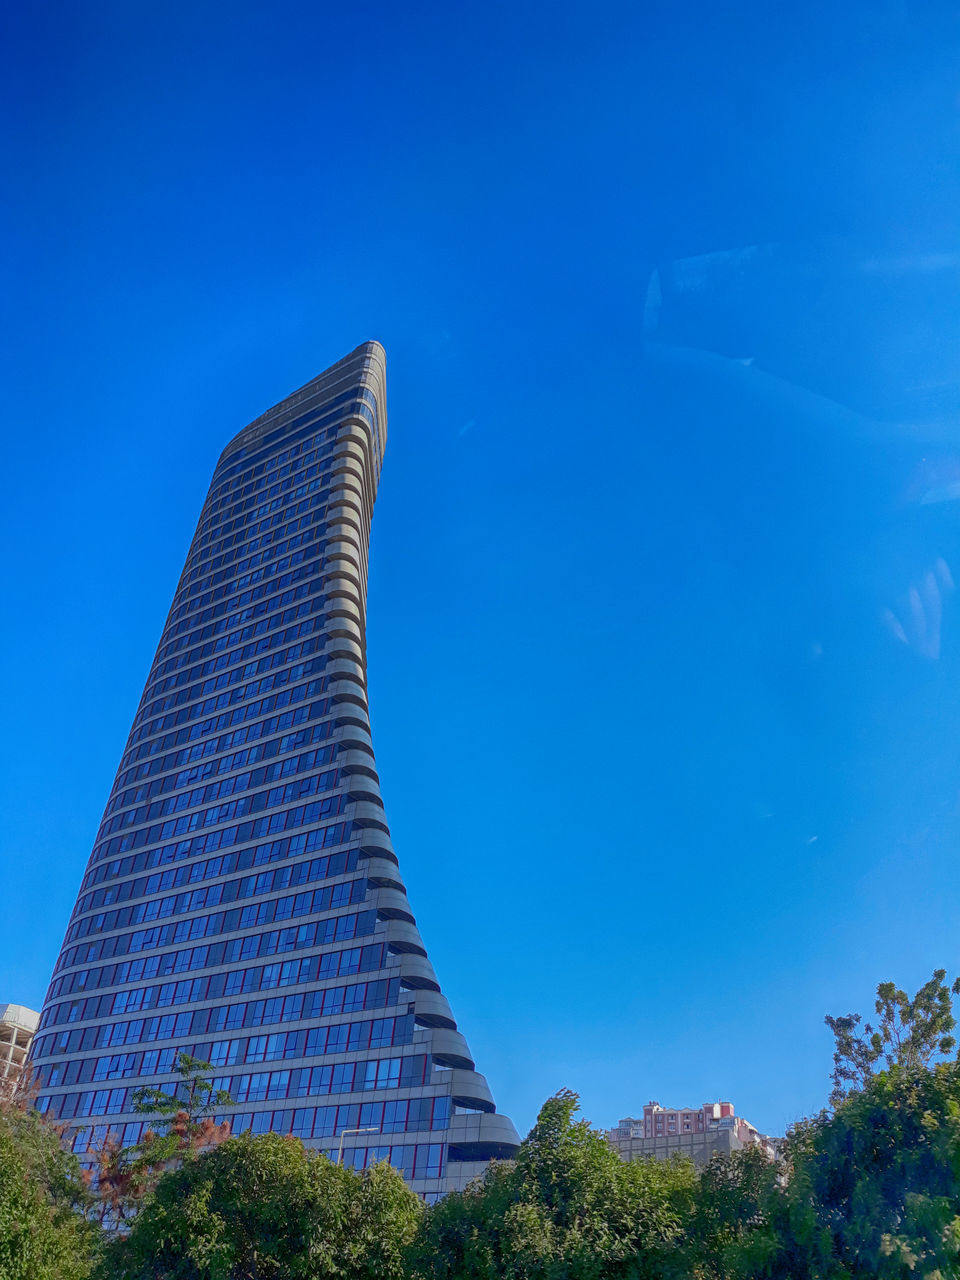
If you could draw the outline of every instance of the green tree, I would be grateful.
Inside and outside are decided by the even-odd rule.
[[[99,1231],[83,1216],[89,1199],[77,1158],[63,1146],[60,1132],[33,1109],[10,1101],[0,1105],[0,1276],[5,1280],[84,1280],[89,1275],[99,1238]]]
[[[173,1087],[147,1086],[135,1090],[132,1096],[132,1109],[140,1114],[157,1117],[136,1146],[124,1149],[117,1134],[111,1131],[88,1153],[95,1158],[97,1169],[94,1183],[96,1199],[95,1215],[101,1224],[117,1228],[134,1216],[144,1198],[165,1170],[225,1140],[230,1134],[230,1122],[217,1123],[212,1112],[233,1102],[228,1092],[216,1089],[209,1075],[213,1066],[182,1052],[177,1059],[176,1070],[180,1078]]]
[[[783,1166],[769,1160],[759,1148],[753,1147],[724,1156],[716,1153],[699,1174],[694,1196],[694,1208],[688,1223],[684,1249],[686,1268],[682,1273],[696,1280],[724,1280],[735,1277],[790,1277],[800,1274],[791,1269],[796,1264],[786,1245],[787,1204],[783,1190]]]
[[[859,1016],[826,1019],[835,1035],[833,1113],[827,1111],[794,1127],[786,1140],[783,1167],[766,1175],[759,1169],[749,1176],[743,1158],[708,1168],[700,1180],[689,1248],[697,1261],[691,1275],[746,1280],[941,1280],[960,1276],[960,1064],[936,1060],[954,1050],[952,988],[947,985],[945,971],[939,969],[912,999],[889,982],[878,986],[876,1006],[879,1022],[858,1032]]]
[[[533,1129],[521,1145],[515,1162],[493,1165],[482,1179],[429,1209],[410,1258],[413,1274],[425,1280],[490,1280],[511,1276],[528,1280],[608,1280],[660,1276],[679,1250],[683,1224],[689,1213],[695,1181],[693,1166],[684,1161],[623,1164],[600,1132],[573,1118],[578,1108],[578,1095],[564,1090],[546,1102]]]
[[[957,1023],[952,1010],[952,997],[960,992],[960,977],[950,987],[946,982],[946,971],[939,968],[912,998],[889,982],[878,984],[875,1010],[880,1020],[876,1026],[866,1022],[860,1032],[861,1015],[853,1014],[824,1018],[835,1037],[834,1067],[832,1075],[833,1089],[830,1098],[831,1105],[837,1106],[851,1091],[864,1088],[875,1072],[881,1060],[888,1069],[896,1065],[909,1070],[929,1067],[937,1056],[948,1055],[957,1044],[952,1033]]]
[[[391,1167],[382,1163],[360,1173],[305,1150],[298,1139],[271,1134],[256,1136],[236,1136],[161,1176],[132,1225],[129,1236],[109,1244],[99,1274],[100,1280],[313,1280],[335,1276],[347,1280],[403,1280],[403,1253],[413,1236],[421,1211],[420,1202]]]
[[[788,1141],[791,1178],[785,1193],[789,1212],[781,1236],[792,1257],[805,1263],[791,1274],[799,1276],[888,1280],[942,1280],[960,1275],[960,1068],[954,1061],[925,1068],[910,1068],[896,1064],[871,1076],[863,1089],[851,1093],[830,1116],[828,1112],[795,1128]]]
[[[228,1091],[216,1089],[209,1073],[213,1071],[212,1065],[181,1052],[177,1059],[176,1070],[180,1078],[171,1090],[156,1086],[138,1088],[132,1094],[132,1109],[138,1113],[157,1117],[156,1124],[145,1137],[140,1149],[144,1157],[158,1162],[181,1158],[188,1152],[204,1148],[216,1142],[218,1132],[227,1137],[230,1127],[217,1126],[213,1118],[216,1109],[232,1105],[233,1100]]]

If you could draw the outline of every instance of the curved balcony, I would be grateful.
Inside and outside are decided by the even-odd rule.
[[[404,988],[415,990],[431,990],[439,992],[440,988],[432,965],[426,957],[411,953],[400,955],[399,973],[401,984]]]
[[[361,617],[365,617],[365,602],[363,594],[352,580],[335,573],[329,575],[329,579],[324,588],[324,598],[327,605],[327,612],[332,613],[335,607],[334,602],[341,600],[347,601],[353,605]]]
[[[346,571],[348,575],[359,581],[363,572],[363,561],[356,547],[343,541],[332,544],[328,543],[325,548],[323,560],[325,571],[329,573]]]
[[[463,1162],[484,1161],[492,1159],[509,1159],[514,1158],[521,1141],[515,1127],[509,1118],[495,1111],[476,1115],[454,1115],[450,1120],[448,1158],[452,1161]]]
[[[437,1028],[432,1033],[430,1047],[431,1054],[435,1062],[442,1066],[457,1068],[464,1068],[471,1071],[476,1069],[464,1036],[459,1031],[443,1028]]]
[[[397,860],[389,834],[381,828],[368,827],[362,830],[360,834],[361,840],[358,851],[363,855],[373,856],[384,858],[396,864]]]
[[[332,464],[330,472],[331,486],[345,491],[355,490],[365,507],[369,498],[372,506],[372,495],[369,495],[363,465],[356,460],[344,455],[339,451],[335,451],[331,456],[330,460]]]
[[[397,954],[410,953],[426,957],[426,950],[418,930],[415,925],[403,920],[394,918],[386,921],[385,937],[390,951]]]
[[[332,481],[336,481],[341,488],[355,491],[360,502],[364,505],[364,496],[368,489],[363,464],[355,458],[346,455],[334,458],[330,473]]]
[[[455,1067],[446,1078],[450,1085],[452,1102],[459,1106],[485,1112],[496,1112],[495,1104],[485,1077],[477,1072]]]
[[[343,613],[329,613],[327,620],[327,633],[331,640],[338,639],[346,640],[350,644],[356,644],[360,647],[361,655],[365,655],[364,638],[359,622],[353,617],[349,617]]]
[[[367,481],[367,460],[361,447],[354,441],[348,439],[337,442],[331,457],[333,464],[331,471],[331,478],[347,473],[353,473],[363,485],[364,489],[368,488]]]
[[[355,769],[348,771],[346,779],[349,799],[371,803],[383,808],[378,781],[375,777],[371,778],[368,773],[362,773]]]
[[[380,919],[388,921],[405,921],[411,924],[415,924],[415,919],[410,910],[409,904],[405,891],[398,891],[394,889],[377,889],[374,903]]]
[[[369,724],[365,703],[343,698],[333,698],[336,706],[335,717],[335,722],[339,727],[360,730],[366,732]],[[333,740],[338,741],[336,733]],[[327,693],[331,693],[328,688]]]
[[[336,516],[330,515],[324,531],[325,538],[329,540],[349,542],[361,551],[364,540],[361,534],[359,524],[352,512],[350,518],[346,518],[340,514],[340,508]]]
[[[371,857],[362,861],[360,868],[366,874],[368,881],[373,887],[397,890],[405,893],[404,883],[400,880],[397,864],[385,858]]]
[[[340,745],[341,749],[346,750],[354,749],[359,750],[365,750],[373,759],[373,753],[371,737],[368,730],[360,726],[354,721],[343,721],[338,717],[336,722],[338,726],[332,735],[332,740]]]
[[[364,616],[363,612],[355,600],[327,590],[326,595],[328,608],[327,612],[330,618],[346,618],[353,622],[358,628],[362,629],[364,621]]]
[[[352,661],[364,667],[365,661],[364,651],[358,640],[351,636],[342,635],[335,638],[328,647],[324,655],[327,662],[340,661]]]
[[[334,540],[329,540],[324,544],[323,555],[324,564],[327,565],[343,556],[351,558],[358,566],[363,563],[363,559],[358,549],[353,542],[343,539]]]
[[[335,702],[349,702],[366,709],[367,701],[364,688],[352,680],[335,680],[326,685],[325,694]]]
[[[365,660],[364,650],[358,641],[346,635],[332,635],[322,651],[332,661],[339,658],[357,663],[362,666]]]
[[[445,1028],[456,1031],[457,1025],[447,1000],[439,991],[423,990],[416,993],[414,1004],[416,1024],[432,1028]]]
[[[361,552],[355,541],[339,538],[335,540],[328,540],[325,546],[324,555],[325,560],[333,560],[343,556],[353,562],[359,567],[362,565],[363,559]]]
[[[339,521],[355,524],[357,528],[363,530],[366,525],[364,506],[353,485],[345,485],[337,482],[331,490],[327,510],[327,522]]]
[[[358,589],[363,589],[363,571],[354,558],[339,554],[329,556],[325,556],[323,564],[324,573],[333,581],[334,577],[339,583],[348,582]]]
[[[362,420],[354,418],[350,425],[340,427],[335,440],[332,458],[351,457],[365,468],[369,465],[370,457],[366,431],[358,432],[354,424]]]
[[[328,662],[323,673],[332,680],[347,678],[353,679],[363,687],[365,683],[365,673],[362,663],[353,658],[339,658]]]
[[[367,800],[360,800],[355,802],[352,820],[359,827],[374,826],[389,834],[389,830],[386,824],[384,812],[382,804],[377,804]]]
[[[367,774],[352,771],[346,775],[347,793],[347,799],[357,802],[375,806],[381,810],[380,820],[385,824],[385,819],[382,812],[383,804],[378,782]]]
[[[336,763],[342,772],[348,775],[363,775],[378,783],[379,781],[372,752],[368,750],[350,745],[340,744],[336,757]]]
[[[352,521],[363,534],[365,542],[369,542],[370,520],[370,510],[361,488],[351,476],[333,477],[338,481],[339,489],[337,499],[338,507],[337,518],[341,520]]]

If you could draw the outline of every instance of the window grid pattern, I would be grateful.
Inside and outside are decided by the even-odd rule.
[[[363,653],[367,545],[384,439],[381,351],[370,343],[246,429],[227,447],[216,470],[101,823],[31,1050],[40,1110],[71,1128],[77,1151],[111,1127],[130,1143],[145,1123],[129,1113],[134,1089],[172,1082],[179,1052],[210,1061],[234,1104],[224,1113],[236,1131],[293,1133],[309,1143],[359,1166],[388,1159],[426,1196],[443,1191],[446,1168],[478,1157],[458,1129],[457,1107],[451,1067],[473,1080],[473,1063],[430,973],[394,864],[369,744]],[[420,1141],[371,1145],[373,1133],[436,1135]],[[401,975],[410,956],[423,958],[409,981]],[[484,1081],[464,1087],[488,1098]]]

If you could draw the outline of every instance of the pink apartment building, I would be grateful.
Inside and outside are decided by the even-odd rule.
[[[697,1163],[705,1163],[715,1152],[728,1153],[750,1146],[760,1146],[771,1159],[775,1153],[775,1143],[744,1118],[736,1115],[734,1105],[727,1101],[706,1103],[698,1108],[666,1108],[653,1100],[644,1105],[642,1118],[628,1117],[620,1120],[618,1126],[607,1132],[607,1138],[625,1161],[651,1155],[665,1158],[675,1153],[687,1154]]]

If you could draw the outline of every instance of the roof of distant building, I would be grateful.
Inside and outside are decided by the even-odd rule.
[[[39,1020],[39,1013],[25,1006],[9,1003],[0,1006],[0,1024],[12,1025],[32,1033],[36,1031]]]

